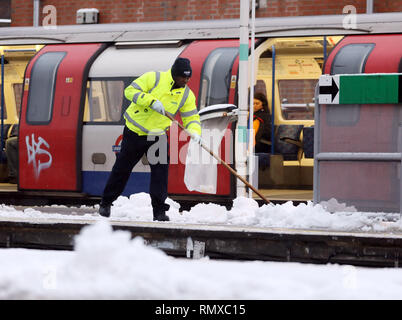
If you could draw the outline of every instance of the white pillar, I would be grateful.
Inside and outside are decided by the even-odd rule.
[[[240,35],[239,58],[239,70],[238,93],[239,113],[235,137],[236,163],[236,172],[246,180],[247,170],[247,131],[248,109],[248,103],[247,99],[248,93],[248,62],[249,40],[249,6],[250,8],[249,0],[240,0]],[[237,178],[237,196],[246,196],[246,186]]]
[[[39,15],[40,9],[40,0],[33,0],[33,25],[34,27],[38,27],[39,25],[39,19],[40,13]]]
[[[253,160],[254,152],[254,140],[253,119],[253,112],[254,90],[255,66],[254,62],[255,57],[254,52],[255,54],[255,7],[256,5],[255,0],[252,0],[251,3],[252,8],[251,13],[252,11],[251,20],[251,51],[250,55],[251,59],[250,68],[250,100],[249,104],[250,108],[249,117],[249,127],[250,131],[249,132],[250,136],[249,137],[249,160],[248,164],[249,178],[249,183],[257,188],[258,188],[256,181],[253,181],[253,173],[255,169]],[[253,191],[249,188],[249,198],[252,198]]]
[[[375,0],[367,0],[366,5],[366,12],[367,14],[371,14],[373,13],[374,1]]]

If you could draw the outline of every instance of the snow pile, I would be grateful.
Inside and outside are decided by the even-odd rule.
[[[125,231],[113,231],[107,219],[102,219],[93,225],[85,227],[75,239],[75,248],[74,252],[47,251],[24,249],[0,249],[0,299],[161,299],[166,300],[203,299],[362,299],[402,299],[402,273],[397,269],[373,269],[334,265],[314,265],[297,263],[216,261],[205,258],[199,260],[177,259],[168,256],[158,249],[145,245],[141,238],[130,239],[130,234]]]
[[[349,207],[342,203],[338,203],[335,199],[315,205],[311,202],[295,205],[290,201],[283,204],[271,204],[260,207],[255,200],[244,197],[239,197],[234,200],[231,210],[227,210],[226,207],[210,203],[201,203],[196,205],[189,210],[180,211],[180,204],[168,198],[167,203],[171,206],[167,213],[171,221],[163,223],[203,224],[226,225],[252,227],[308,229],[342,231],[373,232],[402,232],[402,221],[400,213],[368,212],[359,212],[353,207]],[[0,219],[19,218],[33,218],[38,222],[51,219],[67,219],[91,221],[98,221],[101,217],[97,214],[98,204],[94,207],[80,207],[86,214],[76,213],[76,209],[63,206],[56,206],[46,207],[43,212],[32,208],[27,208],[21,211],[9,206],[0,205]],[[121,196],[112,204],[110,221],[152,221],[152,208],[150,196],[146,193],[138,193],[127,197]]]
[[[151,199],[149,195],[144,193],[140,193],[136,194],[132,194],[129,198],[121,196],[114,202],[111,214],[112,217],[121,218],[127,218],[130,220],[135,220],[149,218],[145,220],[152,220],[152,212]]]
[[[259,219],[258,226],[269,227],[292,228],[327,230],[350,231],[356,230],[361,231],[379,230],[380,228],[376,227],[376,222],[361,213],[339,212],[332,214],[324,209],[321,205],[314,205],[310,202],[306,204],[302,203],[295,207],[290,201],[280,206],[266,206],[259,209],[256,214]]]
[[[77,215],[77,209],[64,206],[60,205],[57,205],[42,207],[46,209],[46,213],[36,209],[32,208],[26,208],[22,210],[19,210],[11,206],[0,204],[0,218],[6,218],[4,219],[13,218],[33,218],[32,221],[36,219],[39,221],[45,219],[71,219],[73,220],[94,219],[93,214]],[[55,211],[62,211],[67,214],[58,213],[52,213],[52,207]],[[89,207],[81,206],[81,208],[87,208]]]
[[[95,214],[97,207],[80,207],[84,211],[63,206],[52,206],[36,210],[30,207],[20,210],[4,205],[0,205],[0,219],[34,218],[38,222],[51,219],[78,220],[88,224],[75,239],[74,251],[47,251],[24,249],[0,249],[0,299],[194,299],[198,300],[217,299],[402,299],[402,273],[397,269],[373,269],[334,265],[313,265],[296,263],[216,261],[210,260],[206,257],[199,260],[176,259],[155,248],[146,245],[141,238],[131,239],[130,233],[125,231],[113,231],[111,224],[117,221],[152,221],[151,201],[148,194],[140,193],[125,197],[120,197],[114,202],[111,218],[107,219]],[[294,228],[345,231],[402,232],[402,221],[399,213],[360,212],[333,199],[317,205],[311,203],[295,205],[291,202],[279,205],[270,204],[259,207],[256,200],[240,197],[235,199],[231,210],[215,204],[199,204],[187,211],[180,212],[180,205],[168,198],[170,222],[162,223],[205,224],[270,228]]]
[[[82,228],[81,232],[75,239],[75,250],[71,252],[49,251],[22,249],[0,249],[0,299],[171,299],[305,299],[402,299],[402,273],[397,269],[372,269],[333,265],[323,266],[297,263],[216,261],[205,258],[199,260],[177,259],[168,256],[160,250],[147,246],[141,238],[132,239],[127,231],[113,231],[107,219],[101,219],[96,224]]]
[[[168,202],[171,206],[167,213],[171,219],[170,223],[217,224],[256,227],[309,229],[343,231],[382,232],[402,231],[402,221],[399,214],[358,212],[354,207],[349,207],[335,199],[315,205],[311,202],[295,205],[290,201],[283,204],[271,204],[260,207],[254,199],[239,197],[234,200],[232,209],[228,210],[223,206],[210,203],[201,203],[196,205],[189,211],[179,212],[180,208],[179,204],[168,198]],[[112,209],[112,219],[147,221],[152,221],[152,208],[149,194],[141,193],[129,196],[129,198],[121,196],[114,203]]]
[[[328,201],[324,201],[320,202],[320,205],[327,211],[332,213],[337,212],[357,212],[357,209],[353,206],[348,207],[347,205],[343,203],[339,203],[336,199],[332,198]]]

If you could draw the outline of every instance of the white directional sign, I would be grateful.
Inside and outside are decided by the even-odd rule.
[[[319,103],[322,104],[339,104],[339,75],[329,76],[331,75],[324,75],[319,78]]]

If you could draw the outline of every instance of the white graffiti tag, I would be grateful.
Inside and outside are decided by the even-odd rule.
[[[41,148],[42,145],[49,149],[50,147],[48,143],[41,137],[38,137],[38,141],[36,143],[34,134],[31,135],[32,143],[30,143],[29,135],[25,137],[26,144],[28,156],[28,164],[33,163],[34,172],[35,174],[35,178],[38,179],[41,171],[48,168],[52,165],[52,155],[48,151]],[[37,156],[42,154],[48,155],[49,159],[47,162],[42,162],[38,159],[37,161]]]

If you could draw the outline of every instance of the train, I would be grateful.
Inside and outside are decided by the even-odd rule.
[[[188,84],[196,96],[199,113],[210,106],[219,104],[238,105],[239,55],[239,21],[235,19],[207,21],[180,21],[40,27],[0,27],[0,52],[3,56],[2,75],[4,79],[1,84],[4,94],[1,124],[1,143],[3,152],[0,163],[0,200],[7,203],[35,195],[43,203],[52,197],[99,201],[105,184],[119,150],[124,124],[123,114],[130,102],[124,98],[123,91],[135,78],[148,71],[169,69],[178,56],[191,59],[193,74]],[[402,13],[356,15],[356,27],[345,26],[345,15],[277,18],[256,18],[255,23],[255,50],[253,56],[249,51],[249,65],[254,66],[255,76],[254,91],[266,94],[273,121],[274,136],[267,150],[270,160],[269,168],[258,171],[257,188],[271,201],[307,201],[313,199],[314,135],[314,111],[318,104],[315,89],[321,74],[370,73],[402,73]],[[168,196],[176,201],[205,202],[229,202],[238,196],[236,187],[237,179],[221,164],[217,165],[217,191],[211,194],[188,190],[184,182],[185,168],[183,161],[172,161],[169,166]],[[3,153],[9,127],[19,123],[18,162],[18,184],[7,184],[7,160]],[[134,168],[123,195],[148,191],[150,171],[147,159],[143,158]],[[236,168],[236,150],[233,137],[238,122],[232,120],[227,128],[229,139],[219,147],[219,154],[225,162],[232,158],[231,167]],[[186,152],[189,140],[173,122],[169,135],[175,139],[176,152]]]

